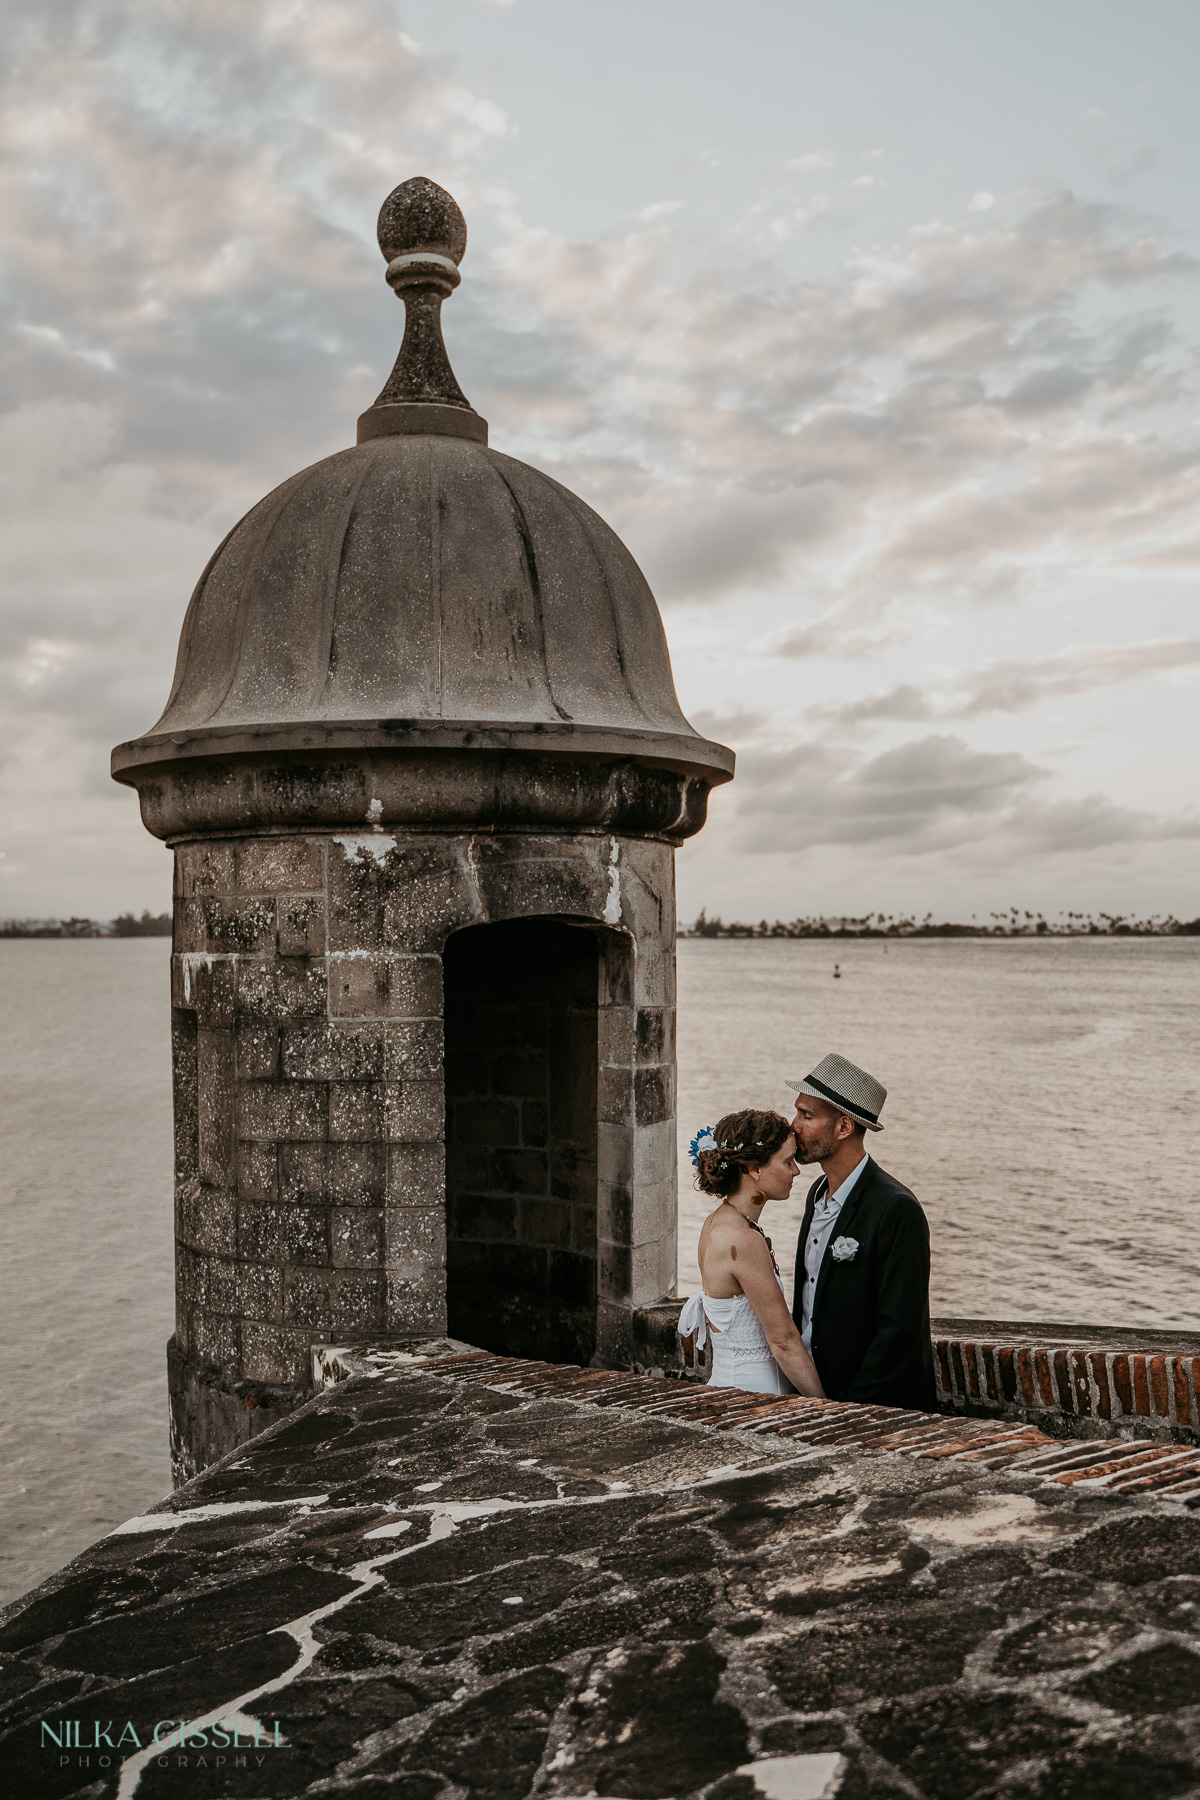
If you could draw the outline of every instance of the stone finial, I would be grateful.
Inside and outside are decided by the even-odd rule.
[[[460,282],[458,265],[466,249],[467,233],[464,216],[452,196],[427,177],[415,177],[399,185],[384,201],[378,220],[378,243],[387,262],[386,279],[406,305],[406,323],[401,349],[387,384],[360,422],[359,438],[397,431],[446,429],[457,435],[486,437],[486,428],[460,389],[450,365],[443,340],[440,314],[442,303]],[[416,406],[457,408],[459,423],[423,411],[421,416],[383,413],[377,409]]]

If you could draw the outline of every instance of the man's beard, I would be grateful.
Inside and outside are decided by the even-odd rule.
[[[831,1132],[826,1137],[813,1141],[810,1146],[797,1143],[796,1160],[803,1165],[818,1164],[835,1153],[837,1141]]]

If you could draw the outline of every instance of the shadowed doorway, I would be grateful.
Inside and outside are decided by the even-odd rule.
[[[447,1178],[448,1327],[451,1335],[495,1352],[587,1364],[596,1349],[597,1247],[596,1218],[599,945],[594,931],[538,917],[472,927],[452,935],[444,951]]]

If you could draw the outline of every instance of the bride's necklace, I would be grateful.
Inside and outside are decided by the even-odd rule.
[[[724,1199],[721,1204],[729,1207],[754,1231],[761,1237],[766,1244],[771,1257],[772,1265],[777,1275],[779,1274],[779,1268],[773,1252],[773,1247],[771,1241],[762,1230],[760,1225],[745,1214],[728,1199]]]

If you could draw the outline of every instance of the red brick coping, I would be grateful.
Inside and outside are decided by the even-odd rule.
[[[1083,1482],[1124,1494],[1153,1493],[1200,1509],[1200,1446],[1109,1439],[1060,1441],[1029,1424],[942,1415],[793,1396],[776,1399],[725,1388],[717,1390],[647,1375],[585,1369],[476,1352],[422,1359],[417,1365],[440,1377],[497,1387],[522,1397],[563,1399],[657,1415],[720,1430],[756,1431],[808,1445],[894,1453],[921,1459],[947,1459],[1068,1486]]]
[[[1061,1337],[1051,1328],[959,1325],[952,1336],[938,1320],[933,1329],[939,1400],[960,1406],[1015,1412],[1051,1413],[1067,1419],[1104,1421],[1117,1428],[1144,1425],[1189,1433],[1200,1431],[1200,1354],[1193,1354],[1193,1344],[1133,1349],[1114,1332],[1088,1332],[1087,1328],[1060,1328]]]

